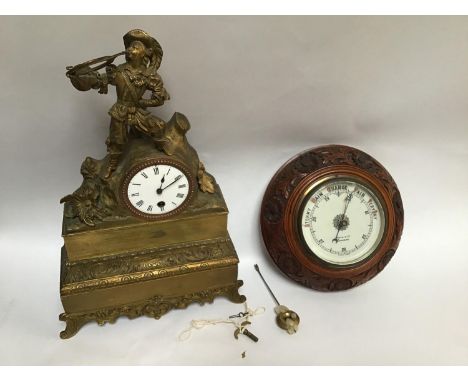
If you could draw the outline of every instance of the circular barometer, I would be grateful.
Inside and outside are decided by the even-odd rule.
[[[139,217],[152,220],[162,218],[176,214],[180,212],[186,207],[192,196],[195,189],[195,182],[188,169],[181,163],[175,160],[163,159],[153,159],[140,164],[132,168],[125,177],[121,189],[121,196],[124,203],[131,212],[133,214]]]
[[[272,259],[285,274],[294,280],[316,290],[327,291],[348,289],[368,281],[382,270],[394,255],[402,233],[404,212],[399,191],[393,179],[381,164],[364,152],[347,146],[331,145],[308,150],[295,156],[279,169],[268,186],[261,206],[261,227],[265,245]]]

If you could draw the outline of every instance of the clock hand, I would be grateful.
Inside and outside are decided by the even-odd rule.
[[[162,187],[162,191],[164,190],[176,182],[181,179],[182,176],[180,175],[178,175],[173,182],[172,182],[163,188]]]
[[[338,223],[337,232],[335,238],[331,241],[338,243],[338,235],[340,231],[343,227],[344,218],[348,207],[353,195],[354,191],[346,197],[346,201],[345,208],[343,214],[342,214],[339,222]]]
[[[165,180],[165,175],[167,174],[163,175],[162,179],[161,180],[161,184],[160,186],[156,191],[158,195],[162,193],[163,190],[162,186]]]

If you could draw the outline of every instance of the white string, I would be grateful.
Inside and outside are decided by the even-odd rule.
[[[181,332],[178,337],[179,341],[185,341],[189,339],[194,329],[198,330],[211,325],[226,324],[230,324],[235,326],[241,333],[246,329],[240,325],[251,317],[261,314],[265,312],[265,307],[259,307],[253,310],[248,307],[246,302],[244,303],[245,311],[244,309],[245,314],[241,317],[232,318],[226,319],[219,319],[207,320],[209,319],[193,320],[191,322],[190,327]]]

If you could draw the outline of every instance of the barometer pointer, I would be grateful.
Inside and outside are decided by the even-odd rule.
[[[353,195],[354,191],[346,197],[346,203],[344,211],[338,224],[337,232],[335,238],[331,241],[338,243],[338,235],[342,227],[342,224],[344,220],[344,217],[348,207]]]

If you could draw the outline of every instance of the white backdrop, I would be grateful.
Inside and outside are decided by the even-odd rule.
[[[0,18],[0,116],[2,131],[0,142],[0,239],[2,259],[0,274],[0,364],[48,364],[293,365],[467,364],[468,356],[468,297],[468,203],[468,143],[468,21],[462,17],[4,17]],[[62,311],[59,295],[59,267],[62,209],[58,199],[80,186],[79,167],[85,156],[104,157],[109,118],[106,112],[114,100],[114,93],[104,96],[95,92],[81,93],[74,90],[64,75],[65,66],[122,50],[122,36],[132,28],[141,28],[158,38],[165,52],[160,72],[173,99],[153,112],[166,119],[175,111],[183,112],[193,124],[188,138],[221,187],[230,210],[229,229],[241,261],[239,276],[245,283],[241,290],[252,307],[265,306],[268,312],[255,318],[250,330],[261,339],[257,344],[244,337],[236,341],[230,326],[215,326],[196,332],[188,342],[178,342],[177,335],[188,326],[191,319],[226,317],[242,309],[220,298],[210,305],[172,312],[157,321],[147,318],[119,319],[115,325],[87,324],[72,340],[60,340],[57,333],[65,327],[57,318]],[[349,144],[369,153],[385,166],[399,186],[405,209],[405,227],[398,252],[384,271],[369,283],[345,292],[325,294],[307,289],[285,278],[268,259],[259,231],[259,206],[265,187],[279,166],[301,150],[329,143]],[[292,337],[275,326],[272,300],[252,267],[257,262],[280,301],[297,311],[301,317],[300,331]]]

